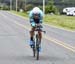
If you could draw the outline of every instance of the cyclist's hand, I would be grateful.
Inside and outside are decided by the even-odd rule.
[[[38,26],[42,26],[42,24],[40,23],[38,24],[36,25]]]
[[[42,27],[42,23],[40,23],[36,25],[40,27],[40,28],[44,28]]]
[[[36,25],[35,22],[32,22],[31,25],[33,27],[37,26]]]

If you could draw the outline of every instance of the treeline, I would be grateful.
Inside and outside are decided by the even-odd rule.
[[[74,7],[75,5],[75,0],[46,0],[46,5],[45,9],[46,9],[45,13],[51,13],[51,12],[55,14],[57,14],[59,11],[61,13],[63,8],[68,7]],[[23,11],[28,11],[32,9],[34,6],[39,6],[42,10],[42,1],[44,0],[18,0],[18,6],[17,10],[19,11],[21,9],[25,10]],[[10,0],[0,0],[0,9],[4,9],[9,10],[10,8]],[[16,8],[16,0],[12,0],[12,9],[15,10]]]

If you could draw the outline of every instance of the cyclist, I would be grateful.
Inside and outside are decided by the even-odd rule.
[[[29,16],[30,22],[32,29],[31,27],[30,36],[30,43],[31,49],[33,47],[34,43],[33,39],[35,27],[36,23],[37,24],[41,25],[43,20],[43,12],[39,7],[35,7],[30,11]],[[42,35],[41,31],[38,31],[39,37],[40,43],[41,41]],[[41,47],[42,46],[38,47],[41,48]]]

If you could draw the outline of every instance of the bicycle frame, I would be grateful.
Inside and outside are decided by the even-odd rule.
[[[43,31],[39,28],[41,27],[36,27],[36,28],[34,32],[34,47],[33,48],[34,58],[36,53],[36,59],[39,60],[39,46],[41,43],[39,40],[39,36],[38,31],[44,32],[45,34],[45,31]]]

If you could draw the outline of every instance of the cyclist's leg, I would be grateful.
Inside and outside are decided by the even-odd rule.
[[[39,40],[41,44],[42,35],[41,31],[38,31],[39,36]]]
[[[34,32],[35,28],[33,26],[30,32],[30,40],[34,41],[33,40]]]
[[[36,29],[32,27],[31,31],[30,32],[30,46],[32,47],[34,43],[33,39],[34,33],[34,29]]]
[[[41,51],[41,43],[42,35],[41,31],[38,32],[39,36],[39,51]]]

